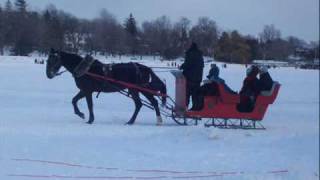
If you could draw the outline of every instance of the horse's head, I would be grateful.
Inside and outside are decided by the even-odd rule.
[[[58,72],[62,65],[60,54],[59,52],[53,49],[51,49],[48,58],[46,68],[46,74],[49,79],[51,79],[58,75]]]

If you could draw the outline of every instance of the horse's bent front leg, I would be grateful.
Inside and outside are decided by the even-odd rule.
[[[86,93],[86,98],[89,111],[89,121],[86,123],[91,124],[94,122],[93,104],[92,93]]]
[[[85,117],[84,113],[80,112],[79,107],[78,109],[77,103],[81,98],[85,97],[85,94],[81,91],[72,99],[72,103],[74,108],[74,113],[80,117],[80,118],[84,119]]]
[[[159,126],[162,125],[163,122],[160,111],[158,104],[158,102],[154,97],[154,96],[148,93],[143,93],[143,94],[150,102],[154,108],[156,112],[157,121],[157,125]]]

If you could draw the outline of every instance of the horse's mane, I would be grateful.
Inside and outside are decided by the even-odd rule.
[[[67,69],[71,72],[73,72],[74,68],[84,59],[82,57],[76,54],[70,53],[63,51],[59,51],[59,54],[61,58],[60,58],[62,62],[62,63],[65,67]]]
[[[64,51],[60,51],[60,56],[63,57],[68,57],[68,59],[77,60],[82,60],[82,57],[76,54],[70,53]]]

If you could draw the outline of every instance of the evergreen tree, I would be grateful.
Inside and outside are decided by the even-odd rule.
[[[4,20],[4,15],[1,5],[0,6],[0,55],[3,55],[4,39],[4,25],[5,27]]]
[[[14,37],[14,30],[15,32],[14,25],[14,13],[12,9],[12,4],[10,0],[7,0],[5,4],[5,7],[3,12],[3,16],[2,20],[4,25],[3,28],[2,32],[4,35],[4,44],[8,46],[12,45]]]
[[[215,49],[215,53],[214,55],[216,60],[227,62],[231,62],[231,50],[232,52],[231,40],[229,34],[227,32],[223,32],[219,40],[218,39],[217,47]]]
[[[42,50],[43,52],[47,52],[50,48],[59,49],[61,50],[64,49],[64,44],[65,46],[64,39],[65,31],[62,24],[61,19],[58,13],[58,10],[52,5],[45,11],[42,17],[43,21],[42,37],[41,42]]]
[[[16,0],[15,2],[15,6],[18,12],[24,12],[22,13],[26,12],[27,4],[25,0]]]
[[[126,32],[130,34],[132,37],[136,37],[137,35],[137,28],[135,19],[132,14],[131,12],[129,18],[128,17],[125,23],[125,28]]]
[[[250,52],[251,56],[250,58],[250,62],[257,59],[261,59],[262,58],[261,55],[259,47],[259,43],[258,39],[255,38],[250,36],[246,36],[248,37],[245,37],[247,45],[250,47]]]
[[[15,7],[16,11],[14,14],[13,28],[14,30],[13,49],[12,50],[15,55],[28,55],[31,51],[32,53],[34,43],[34,39],[36,39],[33,35],[34,31],[33,31],[35,27],[32,24],[31,12],[27,12],[27,4],[25,0],[16,0],[15,3]]]
[[[138,40],[137,36],[138,32],[135,18],[133,17],[132,12],[129,17],[129,18],[126,19],[124,26],[125,26],[125,30],[127,33],[127,37],[126,39],[127,45],[131,54],[135,54],[137,53],[138,45]]]
[[[7,0],[5,4],[5,11],[7,12],[11,12],[12,10],[12,4],[10,0]]]

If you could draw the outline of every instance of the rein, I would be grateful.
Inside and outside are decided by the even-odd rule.
[[[129,83],[122,81],[117,80],[112,78],[100,75],[93,73],[91,73],[88,71],[95,60],[92,58],[88,58],[90,57],[86,58],[83,58],[83,59],[79,64],[73,71],[72,73],[75,77],[79,77],[86,74],[96,79],[99,79],[105,81],[114,83],[120,85],[124,86],[124,87],[133,89],[152,94],[157,96],[164,97],[170,97],[166,94],[163,94],[163,93],[146,88],[130,83]],[[57,76],[61,75],[67,71],[67,70],[55,74]],[[108,69],[112,68],[112,66],[108,66]],[[138,69],[138,68],[135,64],[135,68]],[[139,73],[139,71],[137,71],[137,76]]]
[[[55,76],[59,76],[66,72],[67,72],[67,70],[63,70],[65,71],[62,71],[58,73],[55,74]]]

